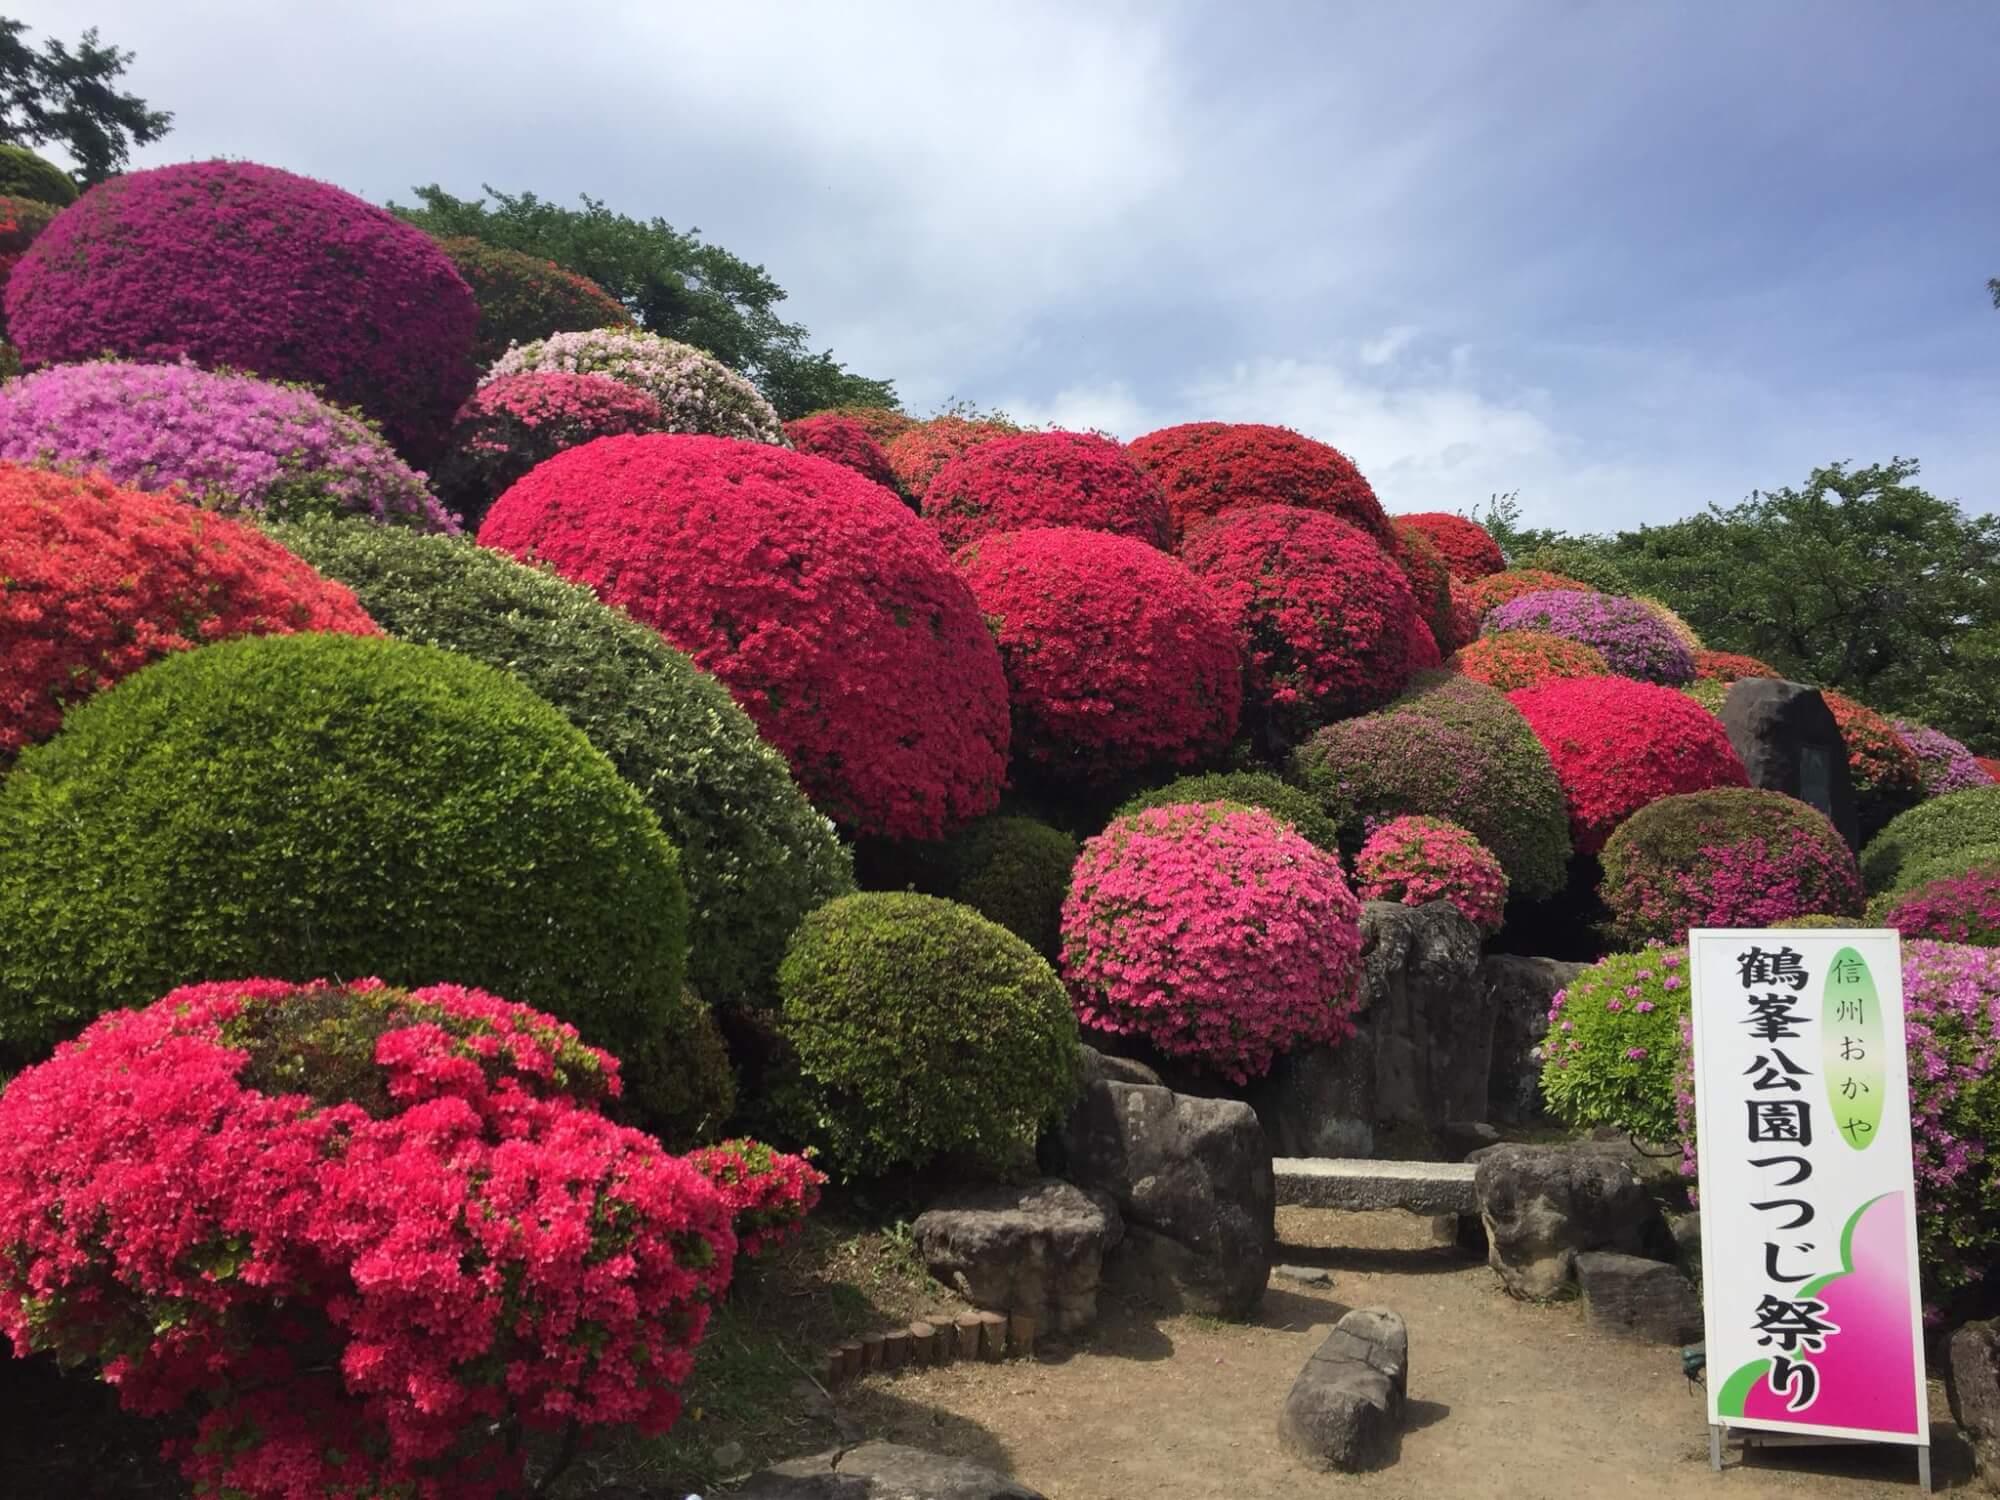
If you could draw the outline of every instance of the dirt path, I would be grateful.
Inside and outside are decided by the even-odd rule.
[[[876,1435],[991,1462],[1059,1500],[1243,1500],[1247,1497],[1382,1496],[1542,1500],[1605,1496],[1813,1497],[1817,1500],[1900,1500],[1914,1494],[1915,1459],[1907,1450],[1818,1448],[1732,1457],[1723,1477],[1709,1474],[1702,1394],[1683,1379],[1673,1350],[1619,1344],[1587,1331],[1579,1303],[1537,1307],[1509,1300],[1488,1268],[1431,1242],[1428,1223],[1403,1216],[1280,1210],[1281,1259],[1329,1268],[1333,1284],[1319,1288],[1274,1279],[1258,1321],[1244,1327],[1185,1317],[1159,1320],[1110,1302],[1088,1350],[1043,1362],[957,1367],[899,1379],[875,1379],[842,1398],[843,1413]],[[1397,1464],[1364,1477],[1315,1474],[1284,1455],[1275,1438],[1276,1414],[1297,1371],[1332,1323],[1354,1305],[1392,1306],[1409,1324],[1411,1416]],[[1969,1483],[1969,1457],[1951,1429],[1940,1386],[1933,1381],[1932,1418],[1940,1489]]]

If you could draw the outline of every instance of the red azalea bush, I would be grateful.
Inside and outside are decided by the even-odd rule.
[[[1442,655],[1465,643],[1459,634],[1460,613],[1453,591],[1453,579],[1448,565],[1425,532],[1408,525],[1404,518],[1395,518],[1392,523],[1401,548],[1401,562],[1433,642]]]
[[[110,1013],[0,1094],[0,1323],[17,1351],[99,1364],[128,1411],[193,1418],[196,1436],[176,1453],[196,1491],[288,1500],[337,1494],[488,1500],[521,1485],[521,1432],[630,1423],[655,1434],[672,1426],[710,1307],[729,1282],[736,1245],[729,1201],[693,1166],[599,1111],[619,1090],[617,1062],[544,1013],[454,985],[403,991],[366,980],[343,986],[255,979],[184,987],[144,1010]]]
[[[921,512],[937,529],[947,546],[955,549],[990,533],[1041,527],[1081,528],[1131,537],[1165,550],[1173,540],[1165,501],[1158,487],[1127,455],[1118,443],[1090,433],[1036,432],[1000,438],[974,446],[941,468],[922,496]]]
[[[1177,538],[1184,537],[1202,521],[1236,508],[1273,504],[1330,512],[1374,537],[1392,558],[1401,555],[1395,533],[1367,480],[1344,453],[1281,426],[1201,422],[1163,429],[1135,439],[1126,450],[1162,486]]]
[[[956,458],[980,444],[1016,434],[1020,429],[1006,421],[945,415],[915,424],[888,441],[883,449],[901,492],[915,500],[920,500],[939,471]]]
[[[918,420],[901,411],[892,408],[854,405],[827,408],[808,413],[803,420],[830,416],[853,420],[859,424],[871,439],[884,448],[897,437],[919,425]]]
[[[1265,505],[1229,510],[1188,535],[1182,553],[1187,566],[1211,589],[1246,643],[1246,693],[1268,722],[1273,739],[1294,740],[1318,725],[1380,705],[1398,695],[1416,669],[1410,655],[1416,604],[1402,570],[1365,533],[1334,516],[1293,506]]]
[[[1823,813],[1779,792],[1736,787],[1666,797],[1642,808],[1618,826],[1604,847],[1602,892],[1614,940],[1622,946],[1684,941],[1690,927],[1764,928],[1794,917],[1818,915],[1859,918],[1864,892],[1856,858]]]
[[[1505,692],[1540,685],[1557,679],[1604,676],[1610,673],[1602,653],[1588,644],[1539,631],[1519,630],[1484,636],[1461,647],[1446,664],[1450,669]]]
[[[241,635],[315,631],[370,635],[381,633],[347,587],[327,579],[254,528],[163,496],[117,488],[101,477],[78,478],[0,463],[0,771],[26,746],[46,739],[60,727],[64,710],[166,653]]]
[[[1922,763],[1888,718],[1832,689],[1820,690],[1847,747],[1851,777],[1863,839],[1870,838],[1898,814],[1922,801],[1925,794]]]
[[[317,385],[335,402],[360,406],[418,463],[431,460],[476,376],[470,356],[480,315],[472,293],[449,259],[428,236],[393,215],[331,185],[250,163],[208,160],[122,174],[95,186],[53,222],[22,259],[6,287],[6,320],[28,366],[116,356],[151,361],[182,359]]]
[[[1470,615],[1472,632],[1476,634],[1490,611],[1528,594],[1560,590],[1595,592],[1590,585],[1562,575],[1535,568],[1512,568],[1461,583],[1455,594],[1463,609]]]
[[[32,199],[15,196],[0,196],[0,293],[4,293],[4,288],[20,258],[59,212],[56,206]],[[6,337],[5,315],[0,315],[0,340]]]
[[[1363,843],[1354,863],[1359,898],[1418,906],[1440,900],[1451,902],[1484,935],[1496,934],[1503,924],[1509,882],[1498,858],[1464,827],[1445,819],[1426,816],[1405,816],[1392,819],[1375,829]]]
[[[1408,636],[1408,664],[1412,674],[1439,668],[1442,664],[1443,658],[1432,630],[1421,618],[1412,614]]]
[[[816,806],[850,830],[896,838],[935,838],[995,807],[1004,777],[1008,739],[1007,687],[999,653],[968,588],[930,529],[889,493],[840,465],[778,447],[695,435],[607,437],[557,455],[520,480],[491,508],[479,532],[480,543],[545,563],[652,626],[724,683],[790,765]]]
[[[1714,680],[1728,683],[1747,678],[1777,678],[1780,674],[1759,659],[1743,654],[1697,648],[1693,653],[1696,680]]]
[[[557,332],[634,326],[630,312],[593,280],[546,259],[488,244],[471,236],[453,236],[437,242],[473,291],[480,314],[472,354],[480,365],[488,364],[514,345],[542,338]]]
[[[2000,759],[1991,757],[1975,756],[1975,763],[1983,770],[1996,782],[2000,782]]]
[[[493,501],[533,468],[556,454],[602,436],[656,432],[665,424],[659,402],[649,393],[603,375],[540,371],[504,376],[476,390],[461,408],[453,426],[447,457],[439,469],[439,488],[466,528],[474,531]]]
[[[762,1143],[748,1138],[736,1138],[689,1152],[684,1159],[714,1185],[730,1212],[739,1255],[754,1258],[796,1236],[817,1202],[827,1178],[803,1157],[779,1152]]]
[[[1576,850],[1587,855],[1601,850],[1617,825],[1649,803],[1674,794],[1748,785],[1745,769],[1718,720],[1691,699],[1672,689],[1624,677],[1562,679],[1509,693],[1509,700],[1522,713],[1550,756],[1563,787]]]
[[[1334,858],[1267,813],[1225,802],[1156,808],[1118,819],[1083,847],[1063,910],[1063,973],[1081,1023],[1105,1032],[1140,1036],[1168,1055],[1195,1060],[1238,1082],[1266,1072],[1276,1056],[1299,1046],[1336,1042],[1352,1034],[1360,951],[1359,908]]]
[[[1237,636],[1210,593],[1174,558],[1136,539],[1072,527],[993,533],[960,550],[954,559],[997,638],[1006,671],[1014,753],[1033,769],[1056,778],[1100,785],[1141,770],[1193,767],[1220,754],[1236,733],[1242,690]]]
[[[1500,546],[1484,527],[1464,517],[1448,513],[1414,513],[1397,518],[1399,524],[1425,535],[1446,562],[1454,579],[1470,581],[1503,571],[1507,565]]]
[[[840,464],[893,491],[898,489],[898,481],[879,442],[859,419],[832,413],[824,413],[784,423],[784,430],[794,449]]]

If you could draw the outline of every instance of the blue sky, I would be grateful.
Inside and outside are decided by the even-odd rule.
[[[228,153],[320,176],[380,201],[432,180],[469,194],[483,182],[667,217],[766,265],[792,295],[789,312],[858,370],[895,377],[914,411],[960,396],[1036,420],[1138,432],[1200,417],[1284,422],[1348,450],[1394,511],[1467,508],[1516,488],[1531,520],[1582,529],[1660,520],[1802,478],[1819,462],[1916,456],[1929,486],[1978,510],[2000,509],[2000,318],[1984,288],[2000,270],[2000,6],[1989,3],[1446,3],[1265,5],[604,3],[63,0],[12,8],[35,29],[71,37],[85,23],[140,54],[129,83],[179,120],[143,164]]]

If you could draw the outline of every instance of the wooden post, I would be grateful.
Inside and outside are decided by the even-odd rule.
[[[843,1380],[851,1380],[859,1376],[863,1369],[863,1346],[857,1341],[849,1341],[841,1345]]]
[[[932,1349],[932,1363],[941,1366],[951,1364],[955,1356],[956,1333],[954,1328],[948,1320],[940,1316],[929,1320],[934,1325]]]
[[[990,1311],[978,1313],[980,1328],[980,1357],[989,1362],[998,1362],[1004,1358],[1006,1352],[1007,1320],[1004,1315]]]
[[[982,1321],[981,1315],[977,1313],[965,1313],[955,1321],[956,1345],[956,1357],[961,1360],[977,1360],[980,1352]]]
[[[929,1366],[933,1360],[936,1331],[931,1323],[921,1320],[912,1323],[908,1329],[911,1362],[918,1367]]]
[[[844,1381],[844,1352],[839,1346],[826,1351],[823,1374],[823,1383],[829,1391]]]
[[[884,1336],[879,1334],[865,1336],[862,1341],[863,1357],[863,1368],[865,1372],[872,1372],[883,1368]]]
[[[1033,1358],[1036,1333],[1036,1321],[1034,1317],[1016,1313],[1009,1318],[1009,1340],[1011,1352],[1016,1358]]]
[[[884,1338],[882,1354],[884,1369],[891,1371],[897,1371],[903,1368],[908,1360],[910,1347],[910,1334],[907,1329],[889,1332]]]

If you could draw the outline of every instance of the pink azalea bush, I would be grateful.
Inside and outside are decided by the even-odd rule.
[[[491,504],[516,481],[553,455],[603,436],[661,431],[665,421],[658,401],[647,392],[602,375],[542,371],[505,376],[483,385],[468,399],[455,418],[446,459],[440,468],[438,484],[469,530],[475,528]]]
[[[783,426],[775,410],[751,381],[693,346],[637,330],[601,329],[561,332],[511,349],[488,367],[480,382],[485,386],[512,375],[535,372],[603,375],[653,397],[660,407],[664,432],[717,436],[788,447]]]
[[[1168,1056],[1192,1059],[1239,1083],[1267,1071],[1275,1057],[1296,1047],[1336,1042],[1352,1034],[1360,943],[1358,906],[1335,859],[1269,814],[1229,803],[1199,803],[1151,809],[1116,820],[1083,847],[1062,912],[1062,967],[1078,1017],[1087,1028],[1142,1037]]]
[[[1497,932],[1502,926],[1509,882],[1499,860],[1464,827],[1443,818],[1403,815],[1379,825],[1362,844],[1354,865],[1360,899],[1389,901],[1416,906],[1439,900],[1449,901],[1486,936]]]
[[[1937,878],[1879,901],[1871,910],[1871,917],[1898,930],[1905,938],[1920,938],[1988,948],[2000,947],[2000,865],[1980,863],[1962,872]]]
[[[1993,780],[1965,745],[1940,731],[1906,720],[1893,720],[1896,734],[1915,756],[1918,762],[1925,796],[1932,797],[1993,784]]]
[[[1694,679],[1694,654],[1654,610],[1634,599],[1564,588],[1530,593],[1498,605],[1485,618],[1482,631],[1489,635],[1516,630],[1538,631],[1589,645],[1601,653],[1611,673],[1673,687]]]

